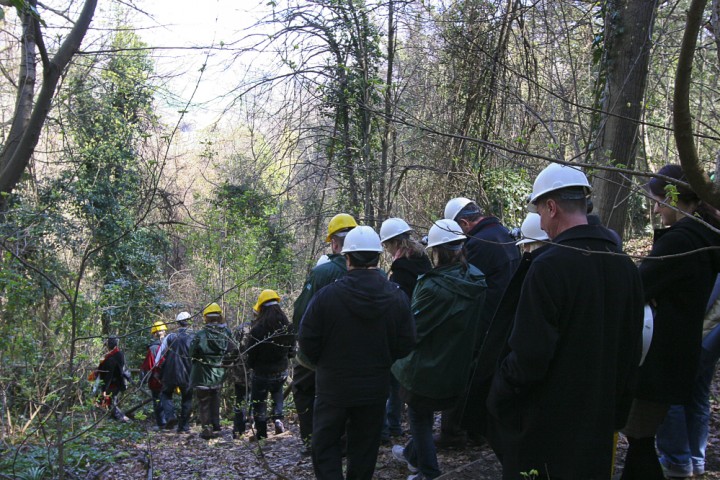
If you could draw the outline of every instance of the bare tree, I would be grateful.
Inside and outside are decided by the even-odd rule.
[[[5,212],[7,204],[7,196],[14,190],[27,166],[37,144],[59,82],[60,77],[78,50],[91,22],[96,8],[97,0],[85,0],[83,7],[74,25],[51,59],[46,48],[42,29],[43,23],[37,12],[37,0],[25,0],[20,2],[13,0],[0,0],[0,6],[19,5],[18,12],[22,21],[21,60],[18,76],[16,103],[12,118],[11,127],[0,154],[0,212]],[[37,52],[42,60],[42,76],[37,79]],[[40,88],[36,98],[36,87],[39,82]]]

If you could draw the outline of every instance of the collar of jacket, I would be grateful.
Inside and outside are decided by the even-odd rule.
[[[465,235],[469,236],[473,236],[483,229],[488,228],[495,228],[499,227],[504,228],[497,217],[491,216],[486,216]]]
[[[552,243],[562,243],[577,240],[585,239],[604,240],[616,245],[616,243],[612,235],[608,229],[604,227],[594,225],[584,224],[572,227],[562,232],[553,239],[552,238]]]

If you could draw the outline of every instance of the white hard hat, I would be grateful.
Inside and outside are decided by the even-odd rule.
[[[571,187],[582,187],[586,189],[586,194],[590,193],[591,187],[585,174],[578,168],[570,166],[553,163],[541,171],[536,178],[533,185],[533,190],[527,205],[528,211],[535,213],[537,211],[534,203],[541,196],[556,190]]]
[[[191,314],[185,311],[181,312],[176,316],[176,321],[180,321],[187,320],[191,318]]]
[[[516,245],[520,245],[537,241],[545,241],[549,240],[547,233],[541,229],[540,222],[540,215],[536,213],[528,213],[521,226],[521,231],[522,239],[515,243]]]
[[[380,238],[376,232],[369,226],[359,226],[352,229],[345,238],[343,247],[341,253],[364,252],[382,252],[383,248],[381,244]]]
[[[413,229],[403,220],[399,218],[389,218],[383,222],[380,229],[380,239],[382,243],[404,233],[411,231]]]
[[[445,207],[444,214],[445,219],[455,220],[456,217],[461,210],[466,207],[470,203],[474,201],[464,197],[458,197],[452,199],[448,201]]]
[[[428,244],[426,248],[429,248],[440,245],[455,242],[461,240],[465,240],[467,237],[462,232],[462,228],[453,220],[445,219],[435,221],[428,234]]]
[[[322,255],[321,255],[317,261],[316,266],[319,266],[326,263],[330,262],[328,255],[324,254]]]

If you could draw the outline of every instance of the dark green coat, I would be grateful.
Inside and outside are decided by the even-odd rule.
[[[209,323],[193,337],[190,349],[190,355],[192,362],[190,377],[191,387],[219,388],[223,383],[225,376],[225,368],[223,368],[223,359],[227,351],[232,335],[226,324]]]
[[[330,254],[329,261],[312,269],[306,281],[303,289],[294,304],[293,315],[292,319],[294,330],[297,333],[300,323],[310,301],[318,290],[330,284],[347,273],[346,261],[344,256],[339,254]]]
[[[484,275],[480,270],[471,265],[466,269],[459,264],[432,269],[420,277],[413,294],[411,307],[416,323],[417,345],[409,355],[395,362],[392,368],[393,374],[404,388],[414,394],[433,399],[444,399],[459,395],[464,389],[468,381],[474,348],[487,288]]]

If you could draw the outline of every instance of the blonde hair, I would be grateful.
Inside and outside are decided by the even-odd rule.
[[[407,232],[385,241],[384,244],[390,253],[394,255],[397,251],[402,250],[402,256],[408,258],[420,256],[424,255],[424,247],[414,238]]]

